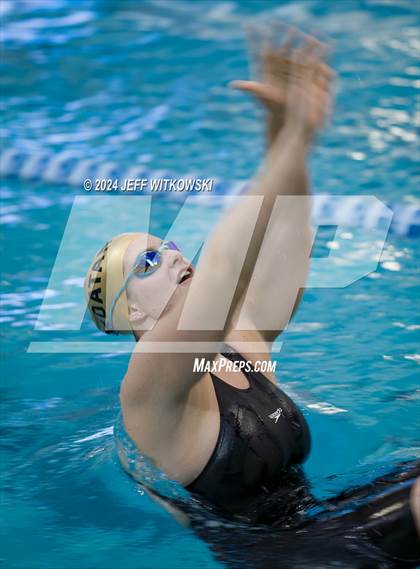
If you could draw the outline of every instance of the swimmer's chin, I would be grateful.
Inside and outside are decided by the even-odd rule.
[[[169,299],[160,314],[158,316],[156,313],[148,314],[144,322],[132,326],[133,330],[140,331],[147,331],[152,329],[159,319],[170,312],[180,303],[184,303],[187,297],[186,292],[187,292],[192,281],[194,272],[192,270],[185,278],[181,278],[177,284],[174,284],[171,295]]]
[[[169,312],[180,303],[185,303],[187,296],[187,292],[191,284],[193,279],[193,275],[190,275],[188,278],[184,279],[180,282],[174,286],[173,292],[171,296],[163,310],[161,316]]]

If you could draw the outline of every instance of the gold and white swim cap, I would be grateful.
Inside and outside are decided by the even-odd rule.
[[[121,334],[128,334],[133,332],[129,320],[128,304],[126,291],[122,292],[115,305],[113,313],[112,324],[107,321],[112,302],[124,282],[123,262],[125,253],[130,243],[139,237],[140,233],[125,233],[115,237],[105,244],[103,248],[97,252],[87,273],[84,283],[84,288],[87,305],[92,319],[98,329],[107,333]]]

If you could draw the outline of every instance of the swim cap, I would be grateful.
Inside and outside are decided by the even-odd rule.
[[[96,254],[86,276],[84,283],[84,288],[87,305],[92,319],[98,329],[107,333],[117,334],[122,333],[128,334],[133,332],[129,320],[129,316],[127,296],[125,290],[120,296],[115,306],[112,321],[112,326],[106,321],[113,299],[124,283],[123,263],[124,255],[130,243],[140,235],[139,233],[126,233],[117,236],[107,243]]]

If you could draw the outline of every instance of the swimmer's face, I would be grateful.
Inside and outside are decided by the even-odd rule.
[[[147,320],[147,317],[157,320],[163,311],[170,308],[171,304],[176,301],[177,295],[173,295],[179,287],[185,288],[189,286],[193,270],[189,260],[184,257],[180,251],[168,249],[163,249],[161,253],[161,265],[149,275],[131,278],[127,288],[127,293],[130,310],[130,321],[134,324]],[[129,245],[124,257],[124,276],[129,274],[140,254],[147,250],[157,250],[162,246],[163,240],[149,234],[143,233]]]

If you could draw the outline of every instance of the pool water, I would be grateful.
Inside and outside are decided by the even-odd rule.
[[[418,198],[416,93],[419,86],[417,11],[411,1],[282,2],[260,1],[145,1],[139,4],[126,1],[2,0],[2,134],[7,145],[30,152],[45,149],[55,152],[67,149],[86,157],[96,157],[181,174],[195,171],[203,177],[250,179],[264,153],[262,113],[245,96],[225,89],[230,80],[249,76],[242,23],[277,18],[327,37],[333,45],[332,63],[337,73],[337,97],[332,124],[322,136],[310,160],[314,193],[373,194],[385,202],[414,203]],[[1,278],[2,294],[1,471],[2,477],[2,560],[7,568],[149,569],[214,568],[221,566],[207,546],[148,498],[118,466],[112,430],[118,411],[118,386],[128,360],[128,354],[28,354],[31,341],[99,340],[100,335],[86,318],[80,331],[36,331],[34,327],[75,195],[83,195],[82,188],[9,178],[1,181],[3,265]],[[418,241],[389,235],[377,271],[343,289],[309,289],[293,323],[283,337],[284,345],[277,358],[279,383],[301,406],[312,430],[313,449],[305,468],[317,496],[322,497],[375,477],[401,461],[418,456],[419,394]],[[181,204],[165,199],[154,200],[151,232],[165,235]],[[318,232],[315,255],[326,255],[332,236],[326,227]],[[374,234],[359,232],[350,253],[354,256]],[[77,258],[71,259],[75,287],[81,287],[83,272]]]

